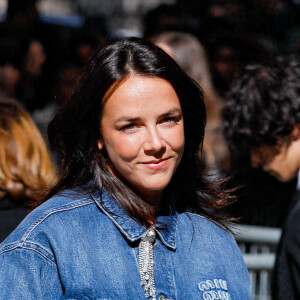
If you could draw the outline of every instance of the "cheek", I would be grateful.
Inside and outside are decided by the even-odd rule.
[[[120,135],[113,137],[108,141],[105,142],[105,146],[109,156],[112,160],[121,160],[126,161],[128,162],[132,160],[138,155],[140,148],[140,141],[138,137],[133,135]]]
[[[273,153],[272,158],[270,154],[269,166],[273,167],[274,168],[278,168],[276,169],[280,168],[286,164],[286,162],[285,158],[283,154],[274,154]]]
[[[183,127],[180,127],[175,130],[167,137],[168,139],[169,145],[171,145],[172,149],[180,153],[181,152],[183,152],[185,140]]]

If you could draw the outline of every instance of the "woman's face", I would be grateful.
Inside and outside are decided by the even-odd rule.
[[[106,148],[109,160],[109,170],[132,187],[134,191],[149,201],[159,201],[163,191],[170,181],[182,158],[184,147],[184,132],[183,117],[180,103],[176,93],[171,84],[163,79],[136,75],[130,75],[116,89],[105,102],[102,115],[101,124],[102,139],[98,141],[99,149]]]

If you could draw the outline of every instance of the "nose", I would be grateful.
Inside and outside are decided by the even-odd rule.
[[[146,135],[144,145],[144,151],[147,152],[151,152],[150,154],[162,152],[161,151],[166,148],[165,147],[166,145],[164,140],[160,135],[156,127],[152,128],[149,128]]]
[[[257,168],[261,166],[262,164],[261,156],[259,152],[255,149],[254,149],[252,150],[251,151],[251,155],[250,153],[251,160],[251,164],[253,168]]]

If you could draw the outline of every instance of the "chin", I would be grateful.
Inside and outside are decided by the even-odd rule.
[[[146,185],[141,185],[137,187],[137,190],[146,192],[146,194],[158,193],[163,192],[168,185],[169,183],[169,181],[165,183],[160,182],[158,183],[149,184],[149,183]]]
[[[147,187],[144,188],[144,189],[149,191],[150,192],[160,192],[164,190],[167,186],[167,184],[165,185],[151,185]]]
[[[162,181],[161,179],[161,181],[153,183],[153,184],[150,183],[149,185],[151,189],[156,190],[163,190],[169,185],[170,181],[171,180]]]
[[[279,181],[284,182],[289,182],[296,178],[296,174],[295,176],[291,176],[284,178],[278,178]]]
[[[288,182],[292,180],[297,177],[298,171],[298,169],[288,170],[284,171],[286,172],[281,172],[280,170],[276,171],[278,170],[269,169],[268,171],[267,169],[268,174],[276,178],[278,181],[283,182]]]
[[[270,174],[273,176],[279,181],[282,182],[288,182],[294,179],[296,177],[294,176],[290,176],[292,175],[285,176],[278,174]]]

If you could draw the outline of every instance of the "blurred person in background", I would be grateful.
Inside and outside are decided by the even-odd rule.
[[[36,200],[41,196],[38,191],[52,186],[55,182],[56,176],[56,171],[50,157],[44,141],[39,131],[28,113],[24,110],[20,104],[13,100],[5,100],[1,99],[0,102],[0,242],[4,240],[17,226],[27,214],[32,201]]]
[[[52,24],[44,22],[41,19],[37,5],[40,0],[7,0],[7,6],[6,19],[1,23],[0,21],[0,36],[13,36],[19,39],[24,40],[24,39],[31,40],[35,39],[41,43],[44,49],[47,59],[48,67],[49,67],[48,71],[52,71],[51,69],[57,66],[57,58],[59,58],[62,49],[64,36],[62,34],[62,27]],[[49,80],[51,80],[51,76],[49,76]]]
[[[24,43],[24,50],[22,59],[21,70],[21,77],[16,87],[16,96],[17,98],[31,114],[34,110],[43,108],[49,101],[51,88],[50,84],[50,80],[48,80],[48,75],[45,71],[45,65],[47,57],[43,46],[39,40],[32,38],[26,38],[23,43]]]
[[[143,17],[143,22],[144,28],[143,37],[149,39],[158,34],[169,31],[188,32],[194,34],[198,31],[199,27],[199,23],[197,18],[190,11],[185,3],[177,3],[173,4],[162,4],[148,11]]]
[[[232,175],[229,185],[235,187],[240,186],[236,194],[238,199],[231,207],[233,213],[242,219],[239,220],[245,224],[252,225],[274,227],[282,227],[285,221],[291,201],[292,201],[297,182],[296,178],[286,182],[279,181],[261,168],[252,168],[249,150],[237,151],[232,146],[230,156],[231,158],[230,175]],[[247,86],[241,91],[241,98],[246,102],[252,103],[251,100],[255,95],[251,86],[246,82]],[[243,67],[236,79],[237,84],[234,82],[233,87],[237,85],[243,77],[244,69]],[[230,105],[232,105],[232,111],[237,109],[233,102],[229,102],[227,110],[230,111]],[[230,115],[225,118],[234,125],[233,120],[230,121]],[[230,97],[230,93],[225,99],[226,104]],[[278,87],[284,88],[280,83]],[[232,144],[230,137],[228,142]],[[255,117],[252,122],[255,124]],[[262,92],[259,97],[263,97]],[[272,100],[272,95],[268,97]]]
[[[279,57],[268,66],[256,65],[248,66],[241,77],[237,80],[230,93],[224,109],[225,129],[225,134],[233,148],[239,151],[246,151],[250,153],[252,167],[259,167],[282,182],[287,182],[297,177],[300,167],[300,62],[299,57],[291,57],[285,58]],[[278,248],[273,284],[273,299],[300,299],[300,194],[298,185],[298,189],[289,211]]]
[[[37,5],[38,0],[9,0],[7,3],[7,11],[5,20],[0,23],[0,40],[15,39],[21,46],[21,51],[18,58],[18,64],[17,73],[10,68],[10,77],[16,81],[14,89],[14,94],[9,95],[22,103],[31,115],[36,110],[41,109],[53,100],[53,87],[57,75],[57,71],[61,61],[61,55],[63,46],[68,36],[65,32],[63,36],[64,27],[42,21]],[[14,83],[12,79],[10,83]]]
[[[252,0],[247,2],[247,27],[248,31],[255,35],[266,45],[274,50],[273,54],[277,54],[286,46],[282,44],[290,34],[295,26],[299,23],[299,8],[296,8],[300,1],[294,0]]]
[[[97,47],[101,46],[105,46],[108,42],[108,31],[107,27],[106,20],[100,16],[94,17],[89,16],[85,18],[85,21],[82,27],[75,34],[72,39],[71,43],[73,43],[73,48],[81,64],[85,65],[88,61],[94,54],[96,51]]]
[[[221,171],[225,172],[229,170],[230,163],[228,146],[223,136],[221,128],[221,111],[223,104],[223,100],[218,94],[213,85],[209,64],[205,49],[196,37],[188,33],[174,32],[165,32],[151,38],[153,42],[170,54],[186,73],[200,85],[204,92],[204,97],[207,113],[207,120],[203,146],[202,158],[206,168],[211,171]]]
[[[53,90],[53,94],[55,95],[55,101],[51,101],[46,105],[40,109],[37,109],[32,112],[32,117],[44,137],[46,137],[47,126],[59,108],[67,103],[70,99],[77,86],[80,76],[82,72],[82,64],[78,60],[74,59],[68,59],[61,63]],[[58,153],[54,153],[55,157]]]
[[[212,1],[208,1],[201,25],[202,29],[198,36],[204,45],[208,55],[208,59],[211,67],[212,75],[214,84],[220,95],[224,98],[229,90],[232,83],[243,67],[252,63],[263,63],[269,58],[270,50],[265,42],[260,39],[256,32],[252,32],[248,26],[249,16],[250,12],[248,6],[250,1],[228,0],[216,0]],[[255,15],[255,8],[252,7],[252,16],[250,21],[259,22]]]
[[[59,106],[64,105],[71,99],[73,93],[76,89],[78,85],[79,80],[82,73],[82,65],[77,62],[79,61],[73,60],[68,60],[70,61],[66,61],[62,64],[60,69],[58,75],[55,92],[56,98],[59,104]]]
[[[19,82],[21,78],[21,70],[23,51],[22,41],[15,37],[11,36],[7,37],[1,37],[0,40],[0,84],[1,96],[3,97],[16,98],[16,90]]]
[[[207,43],[207,52],[209,56],[209,60],[215,85],[219,93],[225,98],[226,94],[230,89],[233,82],[239,75],[242,69],[248,64],[263,63],[267,61],[270,57],[270,52],[260,40],[252,35],[250,35],[246,32],[236,32],[223,28],[217,28],[213,35],[209,35]]]

